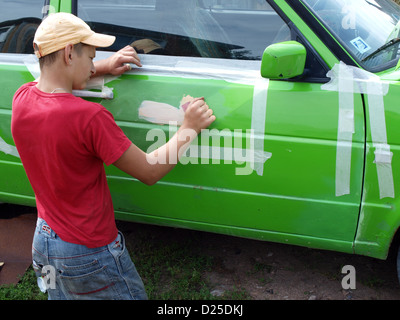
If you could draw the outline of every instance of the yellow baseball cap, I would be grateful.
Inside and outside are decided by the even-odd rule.
[[[74,15],[69,13],[54,13],[44,19],[39,26],[35,34],[34,41],[35,47],[34,47],[36,56],[40,58],[49,54],[65,48],[69,44],[83,43],[89,45],[97,47],[107,47],[112,45],[115,40],[115,36],[96,33],[81,19]]]

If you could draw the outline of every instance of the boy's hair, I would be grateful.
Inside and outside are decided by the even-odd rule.
[[[60,50],[55,52],[54,52],[40,58],[39,59],[39,64],[41,69],[45,66],[49,66],[55,62],[58,56],[62,50]],[[82,48],[88,45],[81,43],[79,43],[74,45],[74,50],[76,50],[77,54],[80,56],[82,52]],[[34,44],[34,46],[35,48],[36,44]]]

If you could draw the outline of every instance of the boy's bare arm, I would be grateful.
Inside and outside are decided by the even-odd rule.
[[[207,128],[215,119],[212,111],[207,105],[202,98],[197,98],[192,101],[186,110],[183,123],[176,133],[167,143],[151,153],[146,153],[133,144],[130,147],[114,164],[118,168],[146,184],[151,185],[157,182],[175,167],[180,157],[200,132],[203,129]]]

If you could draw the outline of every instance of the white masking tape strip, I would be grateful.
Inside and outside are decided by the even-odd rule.
[[[350,194],[351,153],[352,147],[352,136],[354,132],[354,93],[366,94],[367,98],[370,122],[372,142],[375,149],[375,157],[374,164],[376,162],[380,195],[381,199],[387,197],[394,197],[394,188],[392,168],[392,158],[393,154],[390,151],[390,147],[387,143],[387,138],[383,96],[387,94],[389,89],[389,84],[381,81],[379,77],[362,69],[345,65],[342,61],[331,69],[326,75],[332,79],[326,84],[322,85],[322,90],[335,91],[339,91],[339,112],[338,139],[336,161],[336,196]]]
[[[184,78],[209,79],[224,80],[228,82],[246,84],[252,84],[259,74],[259,70],[255,71],[245,69],[239,70],[234,65],[235,70],[229,69],[220,64],[216,65],[204,62],[205,63],[181,61],[178,61],[175,66],[144,65],[142,68],[132,71],[136,74],[154,75],[163,76],[174,76]]]
[[[131,70],[125,73],[137,75],[173,77],[199,79],[208,79],[222,80],[233,83],[252,85],[260,76],[261,61],[256,61],[225,59],[219,59],[195,57],[181,57],[153,55],[143,55],[139,55],[143,67],[138,67],[133,64]],[[101,59],[109,56],[108,52],[97,51],[96,59]]]
[[[350,194],[350,184],[351,164],[352,142],[355,127],[354,122],[354,96],[352,92],[347,92],[346,89],[353,86],[353,77],[352,70],[347,69],[346,66],[339,65],[339,74],[340,76],[338,80],[339,96],[339,107],[338,126],[337,141],[336,164],[336,174],[335,178],[336,184],[336,190],[335,192],[336,196],[340,196]]]
[[[353,86],[353,74],[351,69],[349,69],[342,65],[339,65],[339,74],[344,76],[339,78],[339,84],[338,82],[339,92],[339,118],[338,131],[342,133],[349,133],[354,134],[355,130],[354,117],[354,96],[353,92],[346,91],[346,89]]]
[[[336,186],[335,195],[340,196],[350,194],[350,179],[351,165],[351,161],[352,141],[346,141],[342,140],[338,140],[337,144],[336,161],[336,165],[335,180]]]
[[[371,134],[373,145],[375,148],[375,158],[374,163],[376,164],[377,170],[379,189],[380,195],[380,199],[388,197],[395,198],[392,163],[393,154],[390,150],[390,147],[387,143],[387,138],[385,114],[383,96],[375,93],[368,93],[369,116],[370,120]],[[368,92],[375,92],[377,88],[383,91],[381,83],[371,83],[368,84]]]
[[[390,150],[390,146],[386,144],[374,144],[375,150],[374,155],[375,153],[375,158],[374,163],[391,164],[392,162],[393,153]]]
[[[368,90],[367,100],[369,107],[370,125],[371,137],[374,144],[387,144],[386,122],[385,117],[384,105],[383,96],[375,93],[371,94]],[[376,92],[376,88],[382,87],[380,83],[371,82],[368,85],[367,89],[370,89]]]
[[[253,131],[253,136],[251,141],[255,142],[254,143],[254,147],[255,153],[259,154],[264,152],[264,138],[265,134],[266,114],[267,99],[268,93],[269,83],[269,79],[259,78],[255,83],[254,87],[253,98],[252,119],[251,123],[251,127]],[[252,168],[256,171],[258,175],[262,176],[263,174],[264,163],[256,162],[254,160]]]
[[[327,83],[322,85],[321,88],[328,91],[339,91],[339,79],[345,80],[349,80],[353,81],[353,84],[348,86],[341,86],[341,92],[368,94],[386,95],[388,92],[388,83],[381,82],[380,78],[376,75],[369,72],[353,66],[349,66],[342,62],[338,63],[327,73],[327,77],[332,79]],[[368,88],[368,84],[372,82],[373,83],[381,83],[381,86],[373,86]]]
[[[0,136],[0,151],[5,153],[19,158],[20,157],[18,152],[15,146],[14,146],[7,144]]]

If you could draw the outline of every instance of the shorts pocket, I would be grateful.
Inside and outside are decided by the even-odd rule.
[[[99,299],[117,299],[117,295],[112,278],[109,274],[106,266],[101,266],[98,260],[94,260],[89,262],[80,264],[62,264],[59,277],[61,282],[65,288],[71,299],[80,299],[84,300]]]

